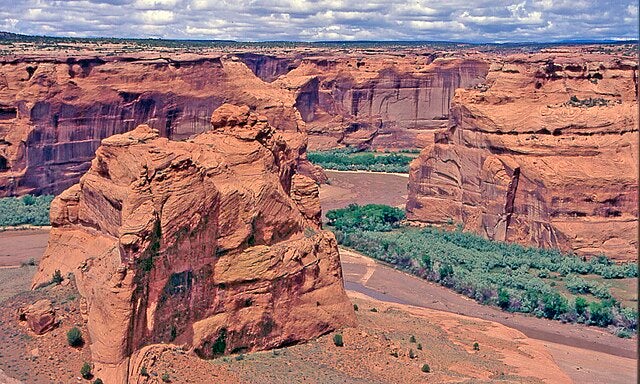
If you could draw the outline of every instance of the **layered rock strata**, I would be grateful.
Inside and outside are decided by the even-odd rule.
[[[485,84],[469,90],[458,90],[454,98],[448,131],[436,135],[434,142],[411,165],[407,211],[408,219],[430,223],[461,222],[465,228],[492,239],[545,247],[554,247],[584,255],[603,254],[621,260],[637,259],[638,163],[637,64],[601,55],[581,58],[560,54],[551,59],[549,55],[517,56],[492,65]]]
[[[213,113],[211,130],[187,141],[174,141],[160,137],[158,131],[143,124],[128,133],[113,136],[102,141],[90,168],[80,181],[57,197],[51,207],[52,229],[48,246],[33,282],[34,287],[49,279],[54,270],[74,274],[80,294],[88,305],[88,327],[95,373],[107,383],[125,383],[132,373],[129,358],[146,345],[172,343],[184,346],[205,359],[228,353],[259,350],[305,341],[353,322],[353,309],[344,291],[336,241],[332,234],[321,229],[317,185],[307,178],[295,173],[298,154],[269,123],[267,118],[242,107],[225,104]]]

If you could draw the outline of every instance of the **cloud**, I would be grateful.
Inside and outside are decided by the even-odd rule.
[[[243,41],[286,40],[298,41],[339,40],[441,40],[476,42],[551,41],[571,39],[638,39],[638,6],[636,0],[523,0],[498,2],[485,0],[452,0],[447,2],[431,0],[82,0],[0,0],[0,29],[18,33],[61,36],[151,37],[202,39],[231,39]]]

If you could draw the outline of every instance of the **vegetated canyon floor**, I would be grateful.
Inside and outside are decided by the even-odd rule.
[[[440,286],[406,274],[343,248],[341,255],[346,288],[353,302],[358,305],[358,328],[343,329],[344,347],[333,346],[332,333],[309,343],[271,351],[217,359],[212,362],[192,358],[179,350],[169,349],[159,358],[152,371],[158,379],[167,372],[174,383],[186,382],[199,383],[215,379],[226,382],[279,382],[292,381],[326,383],[337,382],[526,382],[630,383],[636,381],[637,362],[636,339],[621,339],[601,329],[577,324],[565,324],[524,315],[506,313],[492,307],[484,306]],[[82,362],[89,359],[87,347],[69,352],[64,335],[68,327],[82,324],[79,301],[72,287],[53,287],[41,292],[27,292],[35,266],[18,266],[32,258],[38,261],[46,245],[48,229],[0,232],[0,303],[2,309],[0,319],[0,382],[11,382],[1,372],[24,382],[76,382]],[[354,203],[378,203],[400,206],[406,198],[406,176],[364,172],[328,172],[331,184],[321,187],[321,198],[324,211]],[[17,322],[16,309],[36,300],[41,294],[53,297],[59,313],[63,319],[62,326],[47,336],[32,336]],[[422,364],[429,364],[431,373],[421,373]],[[481,350],[473,351],[473,342],[478,342]],[[409,358],[410,348],[417,357]]]

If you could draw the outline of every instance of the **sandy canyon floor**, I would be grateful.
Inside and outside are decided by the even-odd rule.
[[[169,347],[157,357],[148,382],[161,382],[161,374],[168,373],[174,383],[224,382],[229,383],[268,383],[291,382],[320,383],[462,382],[471,383],[497,382],[540,383],[631,383],[637,380],[637,339],[621,339],[598,328],[545,320],[519,314],[512,314],[479,304],[444,288],[406,274],[343,248],[341,254],[345,283],[350,298],[357,307],[358,327],[340,330],[344,338],[344,347],[335,347],[331,333],[309,343],[272,351],[233,356],[207,361],[195,358],[176,347]],[[80,301],[72,286],[58,286],[34,292],[27,291],[36,267],[19,265],[32,258],[38,260],[46,246],[48,229],[0,232],[0,383],[51,383],[85,382],[78,375],[82,362],[89,359],[89,348],[73,349],[65,345],[65,332],[74,325],[83,326]],[[354,203],[375,203],[403,206],[406,197],[406,178],[400,175],[342,172],[328,172],[332,184],[322,187],[321,196],[324,211]],[[53,299],[62,322],[59,328],[43,336],[35,336],[17,321],[16,309],[45,296]],[[422,364],[429,364],[431,373],[421,373]],[[472,350],[474,341],[480,345],[479,351]],[[414,358],[410,358],[408,350],[413,350]]]

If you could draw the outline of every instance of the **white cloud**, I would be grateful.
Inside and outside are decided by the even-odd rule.
[[[36,34],[91,36],[193,38],[252,40],[446,40],[478,42],[507,41],[550,41],[564,39],[636,39],[638,31],[638,6],[636,0],[510,0],[499,2],[484,0],[452,0],[448,1],[418,0],[137,0],[0,0],[0,29],[19,33]]]

